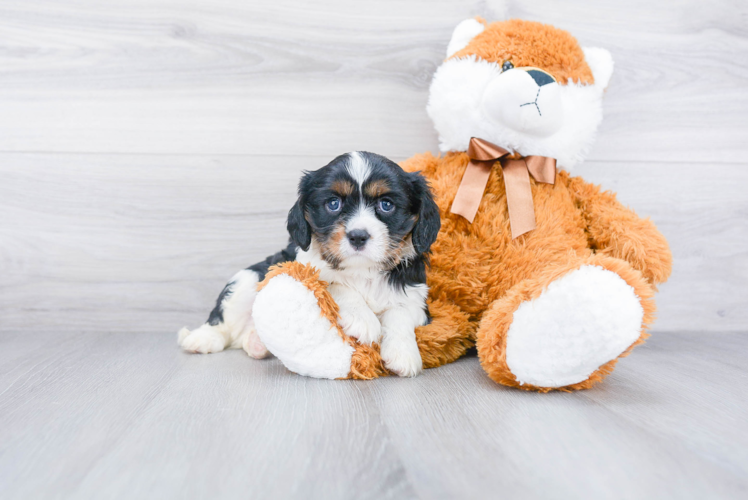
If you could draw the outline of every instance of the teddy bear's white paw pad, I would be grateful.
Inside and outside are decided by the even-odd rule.
[[[179,331],[178,336],[179,345],[186,351],[194,353],[202,353],[202,354],[219,352],[224,350],[226,346],[226,342],[224,337],[210,325],[205,324],[195,330],[191,331],[185,328]]]
[[[258,294],[254,302],[252,315],[259,338],[269,351],[279,359],[289,370],[298,374],[319,378],[337,379],[347,377],[350,372],[351,360],[354,349],[343,341],[336,328],[323,316],[314,293],[301,283],[290,276],[282,274],[272,278]]]
[[[618,357],[640,337],[644,311],[634,289],[615,273],[596,266],[584,266],[550,284],[537,299],[522,303],[515,312],[507,335],[506,361],[509,368],[521,384],[530,384],[541,387],[560,387],[584,381],[602,365]]]
[[[339,324],[346,334],[357,339],[360,343],[369,345],[375,342],[378,342],[381,336],[381,323],[375,314],[368,308],[345,309],[341,307],[339,314]]]
[[[381,345],[380,351],[385,367],[399,376],[404,377],[413,377],[418,375],[423,369],[422,360],[415,338],[405,339],[397,336],[389,337],[386,334]]]

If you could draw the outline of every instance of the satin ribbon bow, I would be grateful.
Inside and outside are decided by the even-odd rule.
[[[501,162],[505,184],[511,230],[513,239],[536,228],[536,224],[529,173],[538,182],[554,184],[556,172],[556,159],[543,156],[527,156],[519,159],[509,158],[509,151],[488,141],[472,137],[468,149],[469,162],[451,208],[451,212],[462,216],[472,224],[487,184],[491,170],[497,161]]]

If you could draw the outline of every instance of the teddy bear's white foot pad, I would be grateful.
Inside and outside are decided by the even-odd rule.
[[[301,283],[290,276],[282,274],[272,278],[269,282],[258,294],[253,307],[253,316],[257,333],[269,351],[278,358],[290,370],[298,374],[312,377],[333,379],[347,377],[350,372],[353,347],[345,343],[334,326],[323,316],[314,293]]]
[[[519,383],[543,387],[562,387],[584,381],[602,365],[618,357],[640,337],[644,311],[634,289],[615,273],[596,266],[583,266],[550,284],[537,299],[522,303],[515,312],[507,335],[506,354],[507,365]]]

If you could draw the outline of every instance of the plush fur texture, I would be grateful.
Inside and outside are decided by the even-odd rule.
[[[564,85],[568,80],[574,83],[595,84],[595,78],[585,58],[584,52],[574,37],[569,33],[556,27],[535,22],[516,19],[487,23],[481,18],[475,19],[485,25],[485,29],[476,35],[460,50],[451,55],[451,59],[473,56],[489,62],[501,64],[505,61],[511,61],[515,67],[533,67],[540,68],[550,73]]]
[[[321,304],[313,290],[289,276],[278,276],[265,286],[266,293],[259,294],[251,314],[259,328],[260,337],[266,347],[280,359],[288,369],[300,374],[317,378],[346,378],[350,372],[351,358],[354,348],[342,340],[338,334],[336,323],[321,313]],[[295,306],[289,310],[285,305],[291,301]]]
[[[328,283],[320,279],[320,271],[310,265],[297,262],[287,262],[271,269],[258,288],[261,292],[259,304],[253,313],[261,326],[260,330],[269,345],[289,369],[298,373],[321,378],[342,378],[369,379],[388,374],[376,345],[366,345],[346,334],[341,326],[338,305],[327,290]],[[301,302],[314,303],[312,312],[295,308],[291,312],[286,307],[289,290],[298,289],[294,284],[305,287],[309,294],[301,293]],[[283,323],[276,321],[276,313],[286,316],[290,314]],[[271,289],[266,287],[276,284],[280,285]],[[293,332],[290,339],[288,331]]]
[[[563,387],[584,381],[600,366],[617,357],[640,338],[644,311],[634,289],[617,274],[599,266],[584,265],[551,282],[538,297],[521,303],[513,315],[511,325],[506,335],[506,365],[519,383],[545,387]]]
[[[447,48],[447,57],[449,58],[457,52],[463,49],[469,44],[472,39],[485,30],[486,22],[481,19],[477,18],[475,19],[468,19],[462,22],[454,29],[452,37]]]
[[[618,358],[628,355],[634,347],[644,342],[648,335],[645,330],[654,319],[655,306],[653,298],[653,288],[641,274],[624,261],[598,255],[592,255],[583,260],[572,259],[563,265],[549,268],[535,278],[524,280],[515,286],[499,300],[495,301],[482,318],[478,335],[478,351],[481,363],[491,378],[501,384],[528,390],[547,392],[555,389],[566,391],[590,388],[613,371]],[[566,385],[553,385],[539,386],[520,382],[507,364],[507,344],[509,332],[514,320],[514,315],[523,304],[530,304],[541,296],[548,287],[585,266],[595,266],[608,271],[619,277],[631,288],[641,307],[641,326],[628,334],[638,333],[638,338],[616,355],[612,355],[610,360],[599,365],[585,380]],[[583,322],[577,332],[582,333],[595,323]],[[576,334],[560,340],[573,342],[581,340]],[[593,348],[597,345],[593,342],[579,344],[586,348]],[[614,308],[620,305],[611,301],[607,307]],[[601,309],[599,314],[605,314],[607,310]]]
[[[602,97],[612,74],[613,62],[608,51],[598,48],[582,49],[568,33],[546,25],[524,21],[514,20],[491,24],[442,65],[435,74],[431,86],[427,111],[438,131],[441,151],[466,151],[471,137],[480,137],[524,156],[538,155],[556,158],[560,167],[571,169],[584,159],[594,140],[595,133],[602,119]],[[536,85],[528,78],[526,83],[521,77],[537,67],[557,80],[552,85]],[[538,104],[538,108],[522,106],[534,101]],[[508,111],[517,109],[517,115],[507,115]],[[505,70],[504,63],[511,63],[512,68]],[[462,44],[462,33],[455,33]],[[586,60],[586,54],[590,55],[590,65]]]
[[[615,195],[559,169],[554,186],[530,180],[537,229],[512,240],[503,173],[500,164],[494,165],[473,224],[449,211],[470,158],[464,151],[472,134],[524,155],[535,154],[557,157],[560,167],[569,167],[584,158],[601,117],[600,99],[612,73],[612,59],[604,49],[582,49],[568,33],[550,26],[515,20],[489,24],[477,19],[484,29],[471,22],[459,26],[449,48],[456,53],[436,72],[428,108],[439,132],[444,156],[418,155],[401,164],[407,172],[420,172],[430,183],[443,225],[433,246],[428,276],[430,323],[416,328],[416,337],[424,367],[435,367],[455,360],[475,345],[487,375],[500,384],[541,392],[586,389],[597,383],[613,370],[617,360],[646,339],[646,329],[653,319],[655,286],[670,276],[672,260],[667,242],[650,220],[642,219],[617,201]],[[497,118],[483,114],[487,90],[516,93],[514,105],[522,107],[528,86],[539,96],[548,85],[558,85],[560,99],[569,105],[558,123],[546,124],[534,117]],[[355,364],[369,376],[381,375],[376,354],[362,351]],[[532,66],[554,77],[526,75],[497,82],[511,71],[529,72]],[[337,307],[328,300],[320,302],[321,315],[334,319]]]

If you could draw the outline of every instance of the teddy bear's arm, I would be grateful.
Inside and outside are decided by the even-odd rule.
[[[601,191],[600,187],[589,183],[578,177],[569,178],[569,187],[579,208],[582,212],[587,224],[587,232],[590,246],[600,254],[607,255],[625,260],[642,273],[647,280],[654,284],[665,282],[671,273],[672,257],[667,241],[650,219],[642,219],[618,201],[614,193]]]

